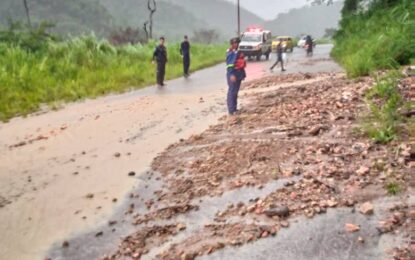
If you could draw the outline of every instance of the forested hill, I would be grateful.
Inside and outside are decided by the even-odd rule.
[[[32,23],[36,24],[42,21],[47,20],[56,24],[56,31],[62,34],[71,34],[76,35],[82,33],[94,31],[98,35],[106,35],[117,23],[106,9],[96,0],[28,0]],[[19,0],[0,0],[0,24],[6,26],[9,20],[18,21],[26,21],[23,1]]]
[[[44,20],[48,20],[56,25],[55,31],[64,35],[76,35],[93,31],[96,35],[104,37],[108,36],[110,32],[119,28],[131,27],[138,28],[142,31],[144,22],[148,20],[147,0],[70,0],[28,0],[31,18],[35,25]],[[154,15],[154,36],[165,35],[172,39],[179,39],[184,34],[192,35],[194,31],[202,29],[215,29],[219,34],[221,39],[227,39],[230,35],[234,35],[236,31],[236,6],[223,0],[158,0],[157,5],[157,11]],[[10,0],[0,0],[0,24],[6,26],[9,20],[18,21],[26,21],[24,9],[22,1]],[[246,10],[242,9],[243,28],[250,24],[261,24],[265,21]]]
[[[326,29],[333,28],[337,28],[341,17],[341,10],[343,5],[343,1],[339,1],[329,5],[324,5],[306,6],[297,9],[293,9],[287,13],[279,14],[276,19],[266,22],[266,27],[273,31],[274,34],[283,35],[298,36],[304,34],[310,34],[317,38],[324,36]]]
[[[143,23],[148,20],[147,0],[27,0],[34,25],[45,19],[56,24],[55,31],[63,35],[77,35],[94,31],[98,37],[106,37],[113,31],[127,27],[138,28],[143,35]],[[165,35],[171,40],[178,40],[185,34],[192,36],[195,31],[203,29],[212,29],[219,33],[219,40],[227,39],[236,34],[236,7],[234,3],[224,0],[157,0],[157,11],[154,15],[154,36]],[[309,6],[293,10],[285,14],[281,14],[274,20],[267,22],[243,7],[241,11],[241,25],[243,29],[252,24],[263,25],[268,29],[272,30],[274,34],[285,34],[296,36],[304,33],[308,33],[318,37],[323,35],[326,28],[336,28],[340,16],[341,2],[328,6]],[[22,1],[12,0],[0,0],[0,24],[6,25],[9,19],[22,21],[26,20]]]

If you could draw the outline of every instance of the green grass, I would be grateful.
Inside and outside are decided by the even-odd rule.
[[[401,0],[392,8],[381,8],[377,7],[364,12],[359,12],[355,14],[350,14],[342,18],[341,27],[334,37],[335,44],[332,55],[345,69],[349,77],[356,77],[368,75],[377,70],[382,69],[390,69],[399,68],[399,65],[408,64],[415,58],[415,1]]]
[[[392,71],[383,76],[377,78],[376,83],[366,94],[366,101],[370,108],[370,112],[366,119],[363,129],[364,129],[368,136],[378,143],[387,143],[397,138],[398,126],[401,121],[401,118],[398,112],[399,108],[403,106],[404,103],[398,90],[397,85],[401,76],[397,71]]]
[[[20,45],[0,41],[0,120],[4,121],[19,115],[26,115],[38,110],[42,104],[46,104],[53,108],[62,102],[68,102],[90,97],[95,97],[113,92],[122,92],[134,88],[138,88],[155,83],[155,65],[151,64],[152,54],[155,44],[115,47],[104,41],[99,41],[92,37],[82,37],[63,42],[50,41],[45,48],[35,51],[28,50]],[[201,69],[223,61],[226,49],[226,45],[204,45],[192,44],[192,60],[191,71]],[[166,78],[171,79],[182,75],[182,66],[178,43],[167,46],[169,57],[169,62],[167,66]]]
[[[402,191],[402,190],[401,186],[397,183],[395,182],[391,182],[387,184],[386,185],[386,189],[389,195],[396,195]]]

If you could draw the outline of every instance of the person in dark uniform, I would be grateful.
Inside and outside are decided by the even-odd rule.
[[[184,36],[184,40],[181,44],[180,53],[183,58],[183,66],[184,76],[187,77],[189,76],[190,58],[190,49],[191,47],[188,38],[188,36]]]
[[[244,55],[238,51],[240,40],[239,38],[234,38],[230,40],[230,47],[227,52],[226,58],[227,72],[227,81],[228,85],[227,102],[228,109],[229,115],[234,115],[237,111],[237,104],[238,94],[241,84],[241,82],[245,79],[246,75],[245,69],[246,63]]]
[[[277,46],[277,60],[272,66],[270,69],[271,71],[275,68],[274,67],[278,65],[278,63],[281,63],[281,70],[282,72],[287,71],[284,68],[283,53],[283,49],[281,45],[281,42],[279,42]]]
[[[164,86],[165,68],[168,61],[167,56],[167,51],[165,46],[164,45],[165,41],[165,37],[160,37],[160,42],[158,46],[156,48],[153,54],[153,64],[155,60],[157,63],[157,84],[160,86]]]

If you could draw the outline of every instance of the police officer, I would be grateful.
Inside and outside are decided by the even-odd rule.
[[[190,44],[188,38],[188,36],[184,36],[184,40],[181,44],[180,53],[183,59],[183,66],[184,76],[187,78],[189,76],[190,58]]]
[[[277,60],[272,66],[270,69],[272,72],[274,68],[279,63],[281,63],[281,70],[282,72],[287,71],[284,68],[283,53],[283,49],[281,45],[281,42],[279,42],[277,46]]]
[[[226,58],[227,72],[227,82],[228,84],[227,103],[229,115],[234,115],[237,111],[237,104],[238,94],[241,84],[242,80],[244,80],[246,76],[245,70],[246,64],[243,54],[238,51],[240,40],[239,38],[234,38],[230,40],[230,47],[227,52]]]
[[[167,56],[167,51],[165,46],[164,45],[165,41],[165,37],[160,37],[160,41],[153,54],[153,62],[154,64],[154,59],[157,63],[157,84],[160,86],[164,86],[165,68],[168,61]]]

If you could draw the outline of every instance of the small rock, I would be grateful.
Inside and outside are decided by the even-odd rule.
[[[365,166],[361,166],[356,172],[359,176],[365,175],[369,173],[370,171],[370,169],[369,168]]]
[[[114,157],[119,158],[121,155],[122,154],[118,152],[114,154]]]
[[[346,231],[350,233],[356,232],[360,230],[360,227],[357,225],[349,223],[346,223],[345,226]]]
[[[279,216],[280,217],[285,217],[289,216],[290,212],[289,208],[286,206],[279,206],[281,207],[272,208],[264,211],[264,214],[268,216],[269,217]]]
[[[312,127],[309,131],[309,134],[313,136],[317,136],[319,134],[322,127],[320,125]]]
[[[280,223],[281,227],[288,228],[289,226],[289,222],[287,221],[283,221]]]
[[[88,199],[92,199],[94,196],[94,194],[90,193],[86,195],[87,200]]]
[[[359,236],[358,238],[358,242],[363,243],[366,241],[361,237]]]
[[[97,233],[96,232],[95,237],[99,237],[103,235],[103,231],[101,231]]]
[[[176,224],[178,225],[176,226],[179,231],[185,230],[186,229],[186,225],[182,223],[178,223],[180,224]]]
[[[133,171],[132,171],[128,173],[128,176],[134,176],[137,174]]]
[[[62,247],[65,248],[69,247],[69,242],[68,241],[64,241],[62,244]]]
[[[359,207],[359,212],[365,215],[372,215],[374,212],[374,207],[372,203],[368,202],[367,202],[363,204]]]

